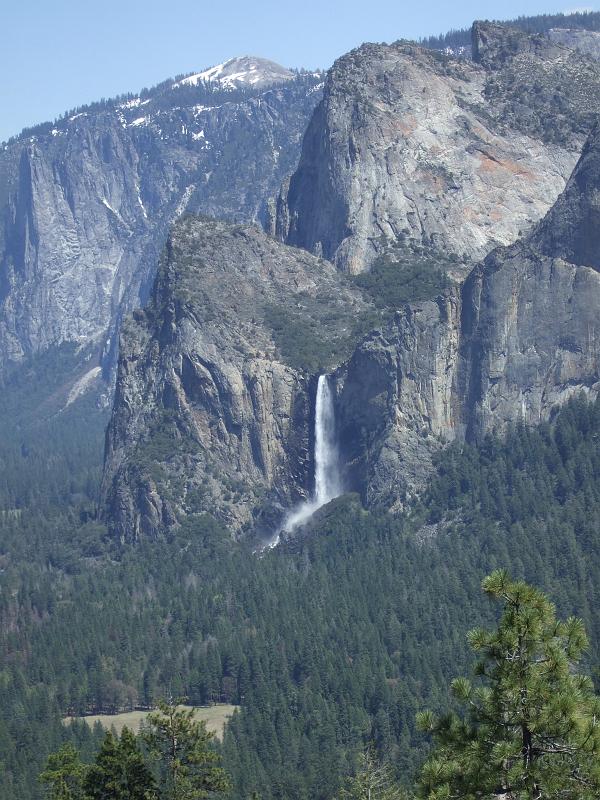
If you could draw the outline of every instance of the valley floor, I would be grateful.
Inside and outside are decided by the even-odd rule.
[[[108,714],[92,715],[77,717],[66,717],[62,721],[69,724],[76,720],[82,720],[92,727],[97,723],[101,724],[104,729],[114,729],[120,735],[125,726],[137,734],[143,722],[151,711],[136,710],[112,715]],[[222,740],[225,724],[239,707],[231,704],[217,704],[209,707],[196,707],[194,716],[196,720],[204,721],[208,731],[213,733]],[[188,709],[192,706],[181,706]]]

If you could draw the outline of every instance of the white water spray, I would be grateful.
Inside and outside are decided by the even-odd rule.
[[[319,508],[342,493],[339,471],[339,457],[335,434],[335,420],[334,401],[327,375],[320,375],[318,381],[315,408],[315,494],[314,501]]]
[[[335,423],[334,400],[327,375],[320,375],[318,379],[315,407],[314,440],[315,446],[315,490],[312,498],[304,502],[287,515],[269,546],[273,547],[278,545],[282,531],[290,532],[300,525],[304,524],[316,510],[338,496],[343,492],[339,466],[339,455],[335,435]]]

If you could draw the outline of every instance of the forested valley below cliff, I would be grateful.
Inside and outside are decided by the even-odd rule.
[[[0,800],[95,800],[94,778],[118,751],[153,785],[137,745],[146,757],[152,735],[112,735],[84,718],[126,712],[149,716],[155,731],[178,713],[177,701],[196,707],[220,705],[227,719],[221,738],[205,738],[203,725],[193,728],[204,748],[195,763],[219,764],[204,794],[164,793],[145,797],[230,796],[231,800],[358,800],[365,762],[394,787],[370,800],[412,798],[421,769],[435,770],[437,715],[472,698],[455,676],[470,673],[475,627],[505,631],[514,591],[543,612],[568,655],[582,655],[578,688],[600,691],[600,14],[545,15],[511,23],[478,23],[419,43],[365,44],[338,59],[328,72],[289,69],[248,55],[151,88],[73,110],[7,141],[0,150]],[[550,605],[518,581],[537,586],[568,622],[554,624]],[[491,585],[507,605],[505,617],[480,589]],[[548,650],[564,681],[577,678]],[[142,794],[115,794],[116,800],[136,800]]]
[[[373,741],[380,757],[392,763],[399,782],[409,786],[428,746],[415,727],[415,714],[425,706],[445,708],[449,679],[469,666],[465,634],[474,624],[493,624],[495,610],[479,593],[480,580],[492,570],[510,563],[513,573],[547,589],[562,615],[581,615],[594,643],[585,660],[594,676],[598,666],[598,520],[600,512],[600,403],[573,399],[551,422],[534,429],[519,424],[502,438],[489,436],[481,447],[457,446],[442,454],[423,500],[407,514],[397,517],[364,511],[356,496],[341,497],[315,516],[304,536],[256,558],[206,514],[190,517],[169,539],[120,548],[89,513],[97,499],[101,427],[95,447],[74,457],[73,449],[87,416],[85,406],[74,408],[48,439],[24,451],[9,439],[3,442],[2,504],[20,509],[2,518],[2,708],[3,798],[38,796],[38,776],[48,755],[68,736],[87,754],[93,753],[104,734],[81,723],[64,728],[61,717],[146,704],[170,692],[199,705],[221,701],[242,706],[227,728],[222,747],[224,765],[234,779],[234,797],[331,797],[366,742]],[[2,395],[19,408],[32,387],[22,384]],[[22,471],[24,461],[36,464],[36,484]],[[83,486],[76,477],[88,473]]]

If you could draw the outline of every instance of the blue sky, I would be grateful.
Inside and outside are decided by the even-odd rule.
[[[61,112],[86,102],[152,85],[170,76],[207,67],[236,55],[252,54],[266,57],[288,66],[327,67],[343,53],[365,41],[391,41],[401,38],[414,38],[469,25],[476,18],[508,18],[524,14],[564,11],[577,7],[534,0],[490,0],[444,2],[393,0],[266,0],[171,0],[1,0],[0,69],[0,142],[25,127],[58,116]],[[600,0],[585,7],[600,9]]]

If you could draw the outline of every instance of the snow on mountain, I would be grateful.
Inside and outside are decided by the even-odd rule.
[[[195,86],[201,83],[218,83],[225,88],[239,88],[243,86],[259,88],[272,84],[289,80],[294,76],[291,71],[274,62],[261,58],[249,56],[243,56],[230,59],[223,63],[187,77],[178,82],[173,84],[173,88],[186,85]]]

